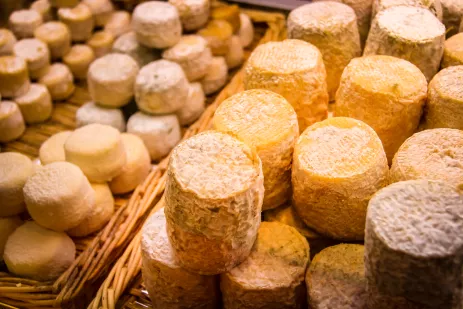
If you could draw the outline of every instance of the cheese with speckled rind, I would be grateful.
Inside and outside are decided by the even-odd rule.
[[[110,17],[114,10],[114,8],[111,0],[82,0],[82,3],[86,4],[90,9],[93,15],[95,22],[95,26],[104,26]]]
[[[262,222],[258,230],[257,237],[250,254],[241,264],[228,272],[221,275],[220,285],[225,309],[249,309],[260,308],[301,309],[307,307],[304,280],[306,269],[309,263],[309,253],[310,249],[306,239],[294,228],[277,222]]]
[[[243,13],[240,13],[240,28],[237,34],[240,39],[241,42],[243,47],[244,48],[248,47],[253,41],[254,35],[254,27],[252,22],[249,16]]]
[[[9,217],[0,217],[0,262],[3,261],[3,256],[5,245],[9,237],[14,231],[14,230],[24,223],[23,222],[18,216],[13,216]]]
[[[262,202],[264,193],[262,165],[257,153],[246,145],[230,135],[215,131],[206,131],[190,138],[178,145],[172,152],[168,166],[165,199],[168,236],[180,265],[186,269],[199,274],[212,275],[228,271],[245,260],[250,253],[260,223]]]
[[[225,57],[227,65],[228,68],[231,69],[235,68],[239,66],[243,63],[244,59],[244,52],[242,44],[240,38],[235,35],[231,38],[229,50]]]
[[[115,38],[112,33],[111,33],[107,31],[99,31],[94,33],[86,43],[89,46],[93,49],[96,57],[98,58],[103,56],[111,52],[111,51]]]
[[[21,58],[14,56],[0,56],[0,93],[3,98],[10,98],[14,97],[19,96],[27,92],[30,86],[29,74],[28,73],[27,64],[25,60]]]
[[[17,42],[16,38],[12,32],[10,30],[6,29],[0,29],[0,56],[11,55],[13,54],[13,48],[16,42]]]
[[[181,267],[175,255],[167,235],[166,224],[166,219],[164,213],[164,209],[160,209],[148,219],[143,228],[142,233],[141,245],[142,259],[142,271],[144,282],[149,294],[154,308],[170,309],[189,308],[216,309],[220,301],[220,295],[217,276],[205,276],[189,272]]]
[[[29,73],[29,77],[32,79],[38,79],[47,73],[50,66],[50,55],[49,50],[47,44],[40,40],[36,39],[22,39],[16,43],[13,49],[14,55],[25,60],[27,64]]]
[[[74,79],[72,74],[68,66],[64,64],[60,63],[53,63],[50,67],[46,74],[39,79],[39,83],[45,85],[48,89],[50,93],[53,100],[64,100],[68,98],[73,94],[75,90]]]
[[[52,20],[53,18],[53,13],[51,9],[51,5],[49,1],[47,0],[37,0],[33,2],[32,2],[29,9],[37,11],[42,17],[43,22],[47,22]]]
[[[373,21],[363,54],[364,56],[375,55],[388,55],[407,60],[416,65],[423,73],[429,81],[438,71],[443,53],[445,37],[445,27],[429,10],[420,7],[404,6],[394,6],[379,12]]]
[[[59,8],[58,13],[59,20],[68,26],[71,34],[72,41],[76,42],[80,42],[88,40],[91,37],[94,26],[94,19],[91,11],[89,7],[81,2],[74,7],[70,8]]]
[[[169,0],[169,3],[176,7],[179,13],[182,24],[184,30],[188,31],[192,31],[197,30],[203,27],[207,22],[209,17],[210,7],[210,0]]]
[[[205,76],[200,80],[202,86],[205,94],[209,95],[216,92],[222,88],[226,84],[228,76],[228,68],[224,57],[213,57],[212,61]]]
[[[32,161],[27,157],[19,153],[11,152],[0,153],[0,217],[4,217],[17,215],[23,212],[26,208],[24,202],[23,188],[27,180],[33,173],[34,169]]]
[[[442,22],[443,18],[443,13],[442,9],[441,0],[374,0],[373,5],[372,18],[374,18],[378,12],[382,11],[388,8],[395,6],[408,6],[421,7],[427,9],[436,16],[437,19]]]
[[[15,102],[9,101],[0,101],[0,142],[5,143],[12,141],[19,138],[25,131],[25,122],[20,110],[18,106]]]
[[[88,70],[91,64],[95,59],[95,54],[92,48],[87,45],[81,44],[73,45],[69,52],[63,57],[63,63],[67,65],[72,73],[74,78],[82,80],[87,78]]]
[[[79,4],[80,0],[50,0],[52,7],[61,8],[70,8],[74,7]]]
[[[107,125],[111,126],[117,129],[121,132],[125,132],[125,121],[123,113],[120,109],[110,108],[103,107],[98,105],[93,102],[88,102],[80,107],[76,112],[75,119],[76,117],[76,127],[81,127],[89,124],[96,123]]]
[[[51,97],[49,92],[46,86],[39,84],[31,84],[28,92],[21,96],[15,98],[15,101],[18,105],[20,109],[24,119],[26,123],[31,124],[43,122],[51,117],[53,107]]]
[[[55,60],[61,58],[66,55],[70,51],[71,47],[71,34],[69,29],[64,23],[56,21],[52,21],[44,24],[38,27],[34,32],[35,38],[40,40],[46,43],[50,52],[51,58]]]
[[[442,61],[441,68],[446,68],[452,66],[463,65],[463,33],[458,33],[445,41],[444,46],[444,51]]]
[[[463,264],[463,207],[463,196],[462,191],[442,182],[426,180],[411,180],[392,184],[378,192],[370,201],[366,220],[365,245],[365,274],[367,282],[368,300],[369,308],[381,309],[392,308],[404,309],[433,308],[458,308],[462,300],[461,290],[462,280],[461,271]]]
[[[231,25],[227,21],[221,20],[212,20],[205,27],[198,31],[198,34],[206,39],[211,50],[214,56],[225,56],[228,52],[230,45],[231,38],[233,34],[233,29]]]
[[[185,105],[180,109],[176,113],[179,120],[180,125],[185,126],[183,125],[188,125],[192,123],[198,119],[202,114],[205,109],[206,100],[204,92],[200,83],[192,83],[189,87],[189,92],[187,101]]]
[[[65,161],[64,143],[73,131],[62,131],[51,136],[44,142],[42,144],[39,150],[39,157],[42,165],[46,165],[55,162]]]
[[[265,210],[278,207],[286,202],[291,197],[291,167],[293,150],[299,135],[297,116],[293,108],[282,96],[267,90],[254,89],[238,93],[223,101],[216,111],[212,123],[212,127],[219,131],[231,134],[255,149],[262,163],[265,193],[262,209]]]
[[[222,20],[226,21],[231,25],[233,29],[233,33],[237,33],[239,31],[241,24],[240,15],[239,17],[240,11],[239,6],[237,5],[222,5],[224,6],[220,6],[214,7],[211,11],[211,18],[214,20]]]
[[[323,1],[304,5],[292,11],[289,16],[287,21],[288,33],[288,38],[293,39],[299,39],[311,43],[319,49],[323,56],[327,77],[327,84],[330,100],[334,100],[335,93],[338,87],[342,72],[350,60],[361,55],[361,48],[356,15],[352,8],[344,4],[336,2]]]
[[[443,22],[447,30],[447,37],[451,37],[458,32],[459,26],[463,16],[463,2],[458,0],[440,0],[442,6],[443,14]]]
[[[308,43],[298,40],[286,40],[282,42],[271,42],[263,44],[257,47],[249,58],[245,68],[244,84],[246,89],[265,89],[273,91],[283,96],[294,108],[298,116],[299,128],[301,132],[310,125],[327,117],[328,99],[325,68],[320,51],[314,46]]]
[[[118,37],[125,33],[131,31],[131,16],[129,12],[125,11],[116,11],[111,14],[111,15],[106,23],[104,27],[104,30],[110,32],[116,37]]]
[[[347,66],[342,76],[340,86],[336,97],[335,116],[352,117],[363,121],[373,128],[380,137],[390,163],[396,151],[405,140],[414,133],[418,126],[426,98],[427,90],[426,78],[419,69],[408,61],[388,56],[369,56],[355,59]]]
[[[317,123],[306,129],[297,142],[294,152],[292,173],[293,199],[294,206],[303,221],[310,227],[322,234],[336,239],[349,240],[362,240],[364,236],[365,219],[368,202],[372,195],[377,191],[388,184],[388,175],[389,169],[386,156],[380,139],[371,127],[361,121],[344,117],[335,117]]]
[[[28,9],[21,10],[15,11],[9,16],[9,27],[18,39],[27,38],[33,37],[34,30],[43,23],[42,17],[37,11]]]
[[[125,54],[130,56],[136,61],[140,68],[148,64],[149,63],[159,59],[160,55],[156,51],[151,49],[144,46],[139,43],[136,37],[136,33],[132,31],[127,33],[123,34],[116,39],[112,47],[112,53],[118,53]]]

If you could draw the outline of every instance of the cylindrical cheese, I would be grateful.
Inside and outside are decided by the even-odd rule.
[[[179,120],[180,125],[185,126],[183,125],[188,125],[192,123],[198,119],[204,111],[205,109],[206,100],[204,92],[200,83],[193,83],[189,85],[189,90],[188,97],[186,103],[183,107],[176,111],[176,114]]]
[[[239,37],[234,35],[231,39],[229,50],[225,57],[226,62],[229,69],[231,69],[235,68],[239,66],[243,63],[244,59],[244,52],[243,47],[241,41]]]
[[[210,9],[210,0],[169,0],[169,3],[176,7],[179,13],[181,22],[184,30],[188,31],[192,31],[197,30],[203,27],[207,22],[209,17]]]
[[[255,152],[245,144],[227,134],[214,131],[206,131],[190,138],[180,144],[173,150],[169,162],[165,195],[167,227],[170,242],[181,266],[193,272],[206,275],[213,275],[228,271],[245,260],[251,251],[261,219],[261,210],[264,191],[261,161]]]
[[[458,33],[446,40],[444,44],[444,49],[441,67],[444,68],[451,66],[463,65],[463,33]]]
[[[6,29],[0,29],[0,56],[11,55],[13,54],[13,48],[17,40],[13,33],[10,30]]]
[[[56,21],[52,21],[44,24],[38,27],[34,32],[34,37],[46,43],[50,52],[51,58],[55,60],[61,58],[67,54],[70,50],[71,46],[71,34],[69,28],[64,23]]]
[[[244,84],[246,89],[265,89],[276,92],[284,97],[294,108],[298,116],[299,128],[301,132],[310,125],[327,117],[328,103],[328,98],[325,68],[320,51],[314,46],[308,43],[298,40],[285,40],[282,42],[271,42],[263,44],[257,47],[249,58],[245,68]]]
[[[94,51],[96,57],[98,58],[110,53],[113,45],[114,39],[115,39],[112,33],[105,31],[98,31],[93,34],[91,38],[87,41],[87,45],[91,47]]]
[[[39,150],[39,157],[42,165],[46,165],[54,162],[58,162],[65,161],[64,143],[73,131],[62,131],[51,136],[44,142],[42,144]]]
[[[451,37],[458,32],[459,26],[463,16],[463,1],[447,0],[440,0],[442,6],[443,14],[443,22],[446,28],[447,37]]]
[[[20,109],[24,119],[26,123],[30,124],[39,123],[49,119],[52,113],[53,107],[51,98],[50,94],[48,90],[44,85],[38,84],[31,84],[28,92],[23,95],[14,99],[18,105]]]
[[[330,100],[334,100],[335,93],[338,87],[342,72],[350,60],[361,55],[361,48],[356,16],[354,11],[348,6],[344,4],[336,2],[323,1],[304,5],[292,11],[289,15],[287,24],[288,30],[288,38],[293,39],[299,39],[311,43],[319,49],[323,56],[327,77],[327,84]]]
[[[131,29],[131,16],[129,12],[123,11],[114,11],[110,16],[104,27],[104,30],[111,33],[116,37],[118,37],[123,34],[129,32]]]
[[[202,36],[206,39],[211,50],[214,56],[225,56],[228,52],[230,45],[231,38],[233,34],[233,29],[231,25],[227,21],[221,20],[212,20],[205,27],[198,31],[198,34]]]
[[[240,28],[237,34],[240,39],[241,43],[244,48],[249,46],[253,41],[254,35],[254,27],[251,20],[249,16],[243,13],[240,13]]]
[[[96,123],[107,125],[111,126],[117,129],[121,132],[125,132],[125,121],[123,113],[120,109],[108,108],[99,106],[93,102],[88,102],[80,107],[76,112],[75,119],[76,117],[76,127],[81,127],[89,124]]]
[[[412,180],[393,184],[379,191],[370,201],[366,220],[365,253],[365,275],[367,280],[368,302],[369,308],[381,309],[386,308],[458,308],[462,300],[461,290],[462,282],[461,270],[463,266],[463,236],[461,232],[463,228],[463,193],[442,182],[426,180]]]
[[[0,262],[3,261],[4,248],[9,237],[19,226],[23,224],[23,221],[17,216],[13,216],[9,217],[0,217]]]
[[[200,80],[202,86],[205,94],[209,95],[218,91],[226,84],[228,77],[228,68],[224,57],[213,57],[212,61],[208,68],[206,75]]]
[[[0,93],[3,98],[10,98],[14,97],[19,96],[27,92],[30,86],[29,74],[28,73],[27,64],[25,60],[21,58],[13,56],[0,56]]]
[[[90,9],[93,15],[95,23],[95,26],[104,26],[110,17],[114,9],[113,5],[111,0],[82,0],[82,3],[86,4]]]
[[[33,79],[38,79],[47,73],[50,66],[50,55],[47,44],[37,39],[22,39],[15,44],[13,51],[14,55],[25,60],[27,64],[30,78]]]
[[[275,208],[283,204],[291,197],[291,166],[294,147],[299,135],[297,116],[293,108],[282,96],[267,90],[254,89],[238,93],[223,101],[215,112],[212,125],[216,130],[231,134],[255,149],[262,162],[265,192],[262,210]]]
[[[80,0],[50,0],[52,7],[59,8],[70,8],[74,7],[79,4]]]
[[[34,30],[43,23],[42,17],[37,11],[28,9],[24,9],[22,10],[14,11],[9,18],[9,27],[13,32],[18,39],[27,38],[33,37]]]
[[[241,21],[239,16],[240,12],[238,5],[224,5],[222,6],[218,6],[214,7],[211,11],[211,18],[214,20],[222,20],[226,21],[231,25],[233,29],[233,33],[237,33],[239,30],[241,25],[240,23]]]
[[[0,142],[5,143],[12,141],[19,138],[25,131],[26,128],[24,119],[18,106],[15,102],[9,101],[0,101]]]
[[[51,95],[52,99],[57,101],[64,100],[68,98],[73,94],[75,89],[74,80],[73,76],[68,66],[64,64],[60,63],[53,63],[50,67],[46,74],[39,79],[39,83],[45,85],[48,89]]]
[[[362,240],[364,236],[365,219],[368,202],[372,195],[377,191],[388,184],[388,175],[389,169],[386,156],[381,141],[372,128],[360,121],[351,118],[335,117],[317,123],[306,129],[297,142],[294,152],[292,174],[293,196],[293,203],[302,220],[310,227],[320,233],[336,239],[351,240]]]
[[[405,140],[414,133],[419,123],[426,97],[427,87],[426,79],[419,69],[408,61],[388,56],[370,56],[355,59],[347,66],[343,74],[338,92],[336,97],[335,116],[342,116],[355,118],[363,121],[372,127],[380,137],[390,163],[396,151]]]
[[[228,272],[221,275],[220,287],[222,292],[224,309],[284,308],[306,308],[306,294],[304,282],[304,278],[309,259],[309,245],[304,237],[294,228],[287,225],[275,222],[262,222],[258,230],[257,237],[250,254],[244,262]]]
[[[428,81],[436,74],[439,68],[444,47],[445,35],[445,26],[428,10],[420,7],[402,6],[394,6],[378,13],[376,17],[373,21],[369,36],[363,54],[364,56],[375,55],[388,55],[407,60],[416,65],[423,73],[426,77]]]
[[[443,18],[443,13],[442,9],[441,0],[374,0],[373,5],[372,18],[376,17],[376,14],[386,9],[394,6],[398,6],[402,5],[407,6],[421,7],[427,9],[436,16],[437,19],[442,22]]]
[[[90,9],[86,4],[80,3],[72,8],[59,8],[58,13],[59,20],[68,26],[71,34],[72,41],[79,42],[86,41],[91,37],[94,26],[94,20]]]
[[[159,59],[160,55],[156,51],[151,49],[144,46],[139,43],[136,37],[136,33],[132,31],[127,33],[123,34],[116,39],[112,47],[112,53],[118,53],[125,54],[132,57],[136,61],[140,68],[148,64],[149,63]]]
[[[33,2],[32,1],[30,8],[32,10],[34,10],[38,12],[42,17],[43,22],[47,22],[53,20],[53,14],[49,0],[37,0]]]
[[[87,78],[88,70],[91,64],[95,59],[95,54],[92,48],[87,45],[81,44],[76,44],[78,45],[73,45],[69,52],[63,57],[63,63],[67,65],[72,73],[74,78],[82,80]]]

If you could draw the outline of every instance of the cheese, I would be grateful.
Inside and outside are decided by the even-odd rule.
[[[49,281],[57,279],[61,274],[71,266],[75,259],[76,251],[75,245],[70,237],[64,233],[52,231],[44,228],[34,222],[30,221],[24,224],[15,230],[9,238],[5,247],[4,259],[9,271],[18,276],[40,281]]]
[[[355,59],[347,66],[343,74],[338,92],[336,97],[335,116],[352,117],[363,121],[374,129],[382,141],[389,162],[391,162],[396,151],[405,140],[414,133],[418,126],[426,98],[427,86],[426,78],[417,67],[407,61],[389,56],[369,56]]]
[[[240,28],[237,34],[244,48],[249,46],[253,41],[254,37],[254,27],[252,22],[249,16],[243,13],[240,13]]]
[[[38,79],[47,73],[50,66],[50,54],[47,45],[43,42],[37,39],[22,39],[15,44],[13,50],[14,55],[25,60],[27,64],[30,78],[33,79]]]
[[[73,131],[62,131],[51,136],[44,142],[42,144],[39,150],[39,157],[42,165],[46,165],[55,162],[65,161],[64,143]]]
[[[437,19],[442,22],[443,18],[443,14],[441,2],[440,0],[373,0],[373,8],[372,17],[374,18],[377,13],[391,7],[396,6],[408,6],[421,7],[427,9],[436,16]]]
[[[238,93],[223,101],[216,111],[212,123],[214,129],[231,134],[251,147],[255,148],[262,162],[265,192],[262,210],[275,208],[283,204],[291,197],[291,167],[293,150],[299,135],[297,116],[293,108],[282,96],[267,90],[254,89]]]
[[[232,36],[228,53],[226,54],[225,58],[228,68],[231,69],[235,68],[239,66],[243,63],[244,59],[244,52],[242,44],[240,38],[237,36]]]
[[[309,261],[309,246],[306,239],[295,229],[287,225],[275,222],[262,222],[258,230],[257,237],[250,254],[244,262],[228,272],[221,275],[221,286],[224,308],[230,309],[277,308],[307,308],[305,293],[304,277]]]
[[[416,65],[423,73],[426,77],[428,81],[436,74],[439,68],[444,47],[445,33],[445,26],[428,10],[420,7],[402,6],[395,6],[378,13],[373,21],[369,36],[363,54],[364,56],[375,55],[388,55],[407,60]]]
[[[190,84],[189,89],[188,97],[185,105],[176,112],[176,114],[179,120],[180,125],[184,126],[189,125],[195,121],[201,116],[205,109],[206,101],[205,95],[201,85],[199,82]]]
[[[127,126],[127,132],[138,136],[142,139],[150,154],[151,160],[156,161],[161,159],[166,156],[181,139],[181,133],[179,123],[177,117],[174,115],[164,115],[154,116],[142,113],[143,112],[137,112],[128,119]]]
[[[227,21],[221,20],[211,20],[206,26],[206,27],[198,31],[198,34],[202,36],[206,39],[211,50],[214,56],[225,56],[228,52],[230,46],[231,40],[233,33],[233,29],[231,25]]]
[[[463,16],[463,2],[459,1],[449,0],[440,0],[442,6],[443,14],[443,22],[447,30],[447,37],[450,37],[457,33],[459,28],[460,22]]]
[[[441,67],[446,68],[450,66],[463,65],[463,33],[458,33],[445,41],[444,45],[444,49]]]
[[[52,59],[55,60],[63,58],[67,54],[68,54],[71,48],[71,34],[69,28],[63,23],[56,21],[52,21],[44,24],[38,27],[34,32],[35,38],[40,40],[47,44]]]
[[[118,37],[115,41],[112,47],[112,52],[125,54],[130,56],[136,61],[140,68],[160,58],[159,54],[153,50],[144,46],[139,43],[136,37],[136,32],[130,31]]]
[[[31,84],[28,92],[21,96],[15,98],[15,102],[17,103],[20,110],[26,123],[31,124],[43,122],[50,118],[52,113],[53,107],[51,98],[50,94],[48,90],[44,85],[38,84]]]
[[[220,302],[220,295],[217,276],[205,276],[189,272],[181,267],[174,253],[167,234],[166,225],[166,220],[163,208],[151,216],[144,225],[142,231],[141,247],[142,257],[142,273],[145,285],[149,294],[154,308],[172,309],[177,308],[198,308],[211,309],[216,308]]]
[[[143,67],[136,78],[134,90],[136,103],[139,109],[147,113],[156,114],[163,114],[175,112],[185,105],[188,97],[189,87],[188,81],[184,72],[179,64],[166,60],[157,60]]]
[[[43,23],[42,17],[37,11],[28,9],[24,9],[15,11],[10,15],[9,20],[9,27],[14,34],[18,39],[27,38],[33,37],[34,30]]]
[[[112,4],[111,0],[82,0],[82,3],[86,4],[90,9],[93,15],[95,22],[95,26],[104,26],[110,17],[114,10],[113,4]]]
[[[292,172],[293,198],[294,206],[303,221],[318,232],[331,238],[346,240],[362,240],[364,236],[365,218],[368,201],[375,192],[388,184],[388,174],[389,170],[386,157],[381,141],[371,127],[360,121],[351,118],[335,117],[315,124],[308,128],[300,137],[295,147]]]
[[[129,56],[122,54],[117,54],[113,53],[104,56],[94,61],[89,67],[87,77],[89,91],[90,95],[95,102],[100,105],[113,108],[123,106],[129,103],[134,94],[134,85],[139,69],[137,63]]]
[[[77,45],[73,45],[69,52],[63,57],[63,63],[67,65],[74,77],[74,78],[82,80],[87,78],[88,70],[91,64],[95,59],[95,54],[92,48],[87,45],[79,44],[75,44]]]
[[[87,42],[87,45],[91,47],[93,50],[97,58],[101,57],[111,52],[112,47],[115,39],[112,33],[105,31],[98,31],[93,34]]]
[[[70,8],[74,7],[79,4],[80,1],[78,0],[50,0],[52,7],[59,8]]]
[[[74,80],[73,76],[68,66],[64,64],[60,63],[53,63],[50,67],[46,74],[39,79],[39,83],[45,85],[48,89],[51,95],[52,99],[58,101],[67,99],[73,94],[75,89]]]
[[[24,202],[23,188],[28,178],[33,174],[34,170],[33,164],[29,158],[19,153],[11,152],[2,152],[0,155],[0,199],[2,202],[0,210],[0,217],[5,217],[17,215],[23,212],[26,208]],[[0,107],[5,103],[1,102]]]
[[[365,244],[365,275],[367,280],[368,302],[369,308],[452,308],[454,303],[460,303],[461,295],[461,270],[463,258],[463,236],[461,232],[463,225],[463,193],[442,182],[426,180],[413,180],[393,184],[378,192],[370,201],[367,214]]]
[[[0,142],[5,143],[12,141],[19,138],[25,131],[25,122],[20,110],[17,104],[11,101],[0,101]]]
[[[92,183],[103,183],[109,181],[120,174],[126,162],[126,157],[119,131],[111,126],[93,123],[77,129],[69,136],[64,145],[65,155],[66,161],[76,164],[83,172]]]
[[[136,32],[138,40],[141,44],[151,48],[167,48],[173,46],[180,40],[182,32],[182,27],[178,11],[175,6],[168,3],[164,3],[159,1],[148,1],[148,2],[137,5],[133,11],[132,20],[132,29]]]
[[[169,0],[169,3],[176,7],[179,13],[181,22],[184,30],[187,31],[192,31],[197,30],[201,28],[207,23],[209,16],[210,9],[210,5],[209,0]]]
[[[212,61],[205,76],[200,80],[202,86],[205,94],[208,95],[212,94],[220,90],[226,84],[228,77],[228,68],[224,57],[213,57]]]
[[[182,68],[189,81],[194,81],[200,79],[205,76],[212,61],[212,54],[205,39],[198,35],[188,35],[182,37],[178,43],[161,54],[164,59],[178,63]]]
[[[115,128],[121,132],[125,132],[125,121],[124,116],[121,110],[119,109],[108,108],[99,106],[93,102],[88,102],[80,107],[77,111],[75,116],[76,122],[76,127],[82,127],[89,124],[96,123],[107,125]]]
[[[13,51],[13,48],[17,40],[13,33],[10,30],[6,29],[0,29],[0,56],[11,55],[12,55]]]
[[[94,26],[94,21],[92,13],[89,7],[81,2],[74,7],[70,8],[59,8],[58,13],[59,20],[68,26],[71,34],[72,41],[76,42],[80,42],[88,40],[91,37]]]
[[[49,1],[50,0],[37,0],[33,2],[32,2],[29,9],[37,11],[42,17],[42,20],[45,22],[51,21],[53,18],[53,13],[51,9],[51,5]]]
[[[463,22],[460,23],[459,32],[463,32]],[[463,21],[463,18],[462,19]]]
[[[22,95],[28,91],[30,84],[28,72],[27,67],[27,63],[21,58],[13,56],[0,56],[0,93],[3,98],[10,98]]]
[[[116,37],[118,37],[123,34],[129,32],[131,29],[131,16],[129,12],[123,11],[114,11],[110,16],[104,27],[104,31],[110,32]]]
[[[226,21],[231,25],[233,29],[233,33],[237,33],[239,31],[241,24],[240,15],[239,17],[240,11],[238,5],[223,5],[225,6],[220,6],[214,7],[211,11],[211,18],[214,20],[222,20]]]
[[[327,77],[327,84],[330,100],[334,100],[335,93],[338,87],[342,72],[350,60],[361,55],[361,50],[359,34],[355,12],[348,6],[344,4],[335,2],[317,2],[301,6],[290,13],[287,23],[288,31],[288,38],[293,39],[299,39],[311,43],[319,49],[323,56]]]
[[[213,275],[228,271],[245,260],[250,252],[255,239],[260,220],[264,189],[261,161],[255,152],[246,145],[229,135],[215,131],[206,131],[190,138],[178,145],[172,152],[168,166],[165,199],[166,206],[165,211],[169,239],[180,265],[190,271],[205,275]]]
[[[23,224],[23,221],[17,216],[13,216],[11,217],[7,217],[1,218],[0,216],[0,262],[3,261],[3,257],[5,245],[9,237],[19,226]]]
[[[316,47],[308,43],[298,40],[285,40],[281,42],[270,42],[258,46],[251,55],[245,67],[244,85],[246,89],[266,89],[277,93],[283,96],[293,107],[297,113],[300,132],[310,125],[327,117],[328,101],[328,97],[326,81],[326,73],[321,54]]]

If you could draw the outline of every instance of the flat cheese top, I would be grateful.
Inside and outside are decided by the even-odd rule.
[[[140,4],[136,6],[133,12],[133,19],[136,19],[138,22],[150,24],[168,21],[174,19],[179,19],[179,15],[177,9],[172,5],[168,3],[159,1],[149,1]]]
[[[0,119],[5,119],[18,112],[20,110],[19,109],[16,103],[12,101],[1,101],[0,104]]]
[[[207,47],[207,42],[202,36],[196,35],[185,35],[187,36],[182,36],[180,40],[177,44],[170,48],[165,50],[162,55],[165,59],[176,61],[174,60],[187,60],[193,58],[193,59],[203,53]]]
[[[179,126],[177,117],[173,114],[163,115],[149,115],[142,112],[137,112],[129,118],[127,126],[133,132],[151,134],[149,133],[157,134],[160,132],[170,132],[177,126]]]
[[[66,152],[78,153],[84,156],[90,157],[108,152],[120,143],[120,132],[111,126],[94,123],[96,124],[90,124],[77,129],[69,136],[65,143]]]
[[[95,47],[108,45],[113,43],[112,42],[114,41],[114,37],[112,33],[105,31],[97,31],[99,32],[95,32],[92,36],[87,42],[90,46],[95,46]]]
[[[446,53],[452,56],[453,57],[463,60],[463,33],[459,33],[455,35],[454,35],[445,41],[444,46],[444,53]]]
[[[402,5],[409,6],[414,6],[426,8],[430,10],[434,15],[442,17],[442,8],[439,0],[376,0],[374,4],[377,12],[384,10],[390,7]]]
[[[70,31],[66,24],[58,21],[50,21],[38,27],[34,32],[34,36],[39,39],[46,42],[51,42],[62,39],[64,37],[68,37],[70,41]]]
[[[42,14],[44,14],[48,12],[50,10],[51,6],[50,2],[47,0],[36,0],[31,4],[30,9],[34,10]]]
[[[130,31],[118,37],[115,41],[113,45],[113,49],[123,52],[130,52],[135,51],[141,46],[138,41],[136,37],[136,33],[134,31]]]
[[[41,22],[42,21],[42,17],[41,16],[37,11],[28,9],[22,9],[24,10],[19,10],[15,11],[11,14],[9,19],[11,23],[18,24],[25,24]]]
[[[35,61],[43,59],[44,57],[49,58],[49,53],[48,46],[43,41],[36,39],[23,39],[19,41],[14,45],[13,51],[15,55],[24,59],[27,61]]]
[[[458,66],[452,66],[442,70],[434,76],[429,85],[429,88],[434,90],[440,94],[440,96],[446,98],[463,103],[463,64]],[[462,57],[463,55],[463,48],[462,50]]]
[[[79,4],[72,8],[60,8],[58,11],[58,15],[59,17],[67,20],[80,21],[84,19],[91,18],[92,18],[92,13],[89,7],[83,3],[79,3]]]
[[[28,70],[27,69],[26,61],[19,57],[13,56],[1,56],[0,59],[0,74],[16,74],[22,71]]]
[[[15,101],[19,104],[33,104],[37,103],[37,100],[47,95],[48,91],[46,86],[42,85],[43,84],[31,83],[29,89],[26,93],[19,97],[15,98]]]
[[[119,123],[122,118],[122,122],[124,118],[122,111],[117,108],[108,108],[102,107],[98,105],[93,102],[88,102],[80,107],[76,112],[76,119],[83,119],[86,121],[98,123],[103,123],[107,124],[115,122]]]
[[[60,63],[53,63],[50,67],[46,74],[40,78],[40,83],[44,83],[45,84],[50,83],[54,83],[58,81],[64,81],[62,80],[68,81],[68,80],[72,81],[73,80],[73,76],[70,70],[67,65]]]
[[[186,79],[185,73],[180,65],[174,62],[167,60],[162,59],[150,63],[142,68],[139,73],[136,79],[136,87],[140,87],[145,90],[151,92],[157,92],[165,90],[170,88],[174,85],[177,85],[182,79]]]
[[[122,79],[126,79],[136,75],[139,69],[138,65],[134,59],[128,55],[116,53],[111,53],[97,59],[90,65],[88,75],[100,82],[110,82],[115,80],[118,81]]]
[[[20,180],[23,185],[27,177],[29,177],[33,172],[33,165],[30,159],[26,156],[19,153],[13,152],[4,152],[0,154],[0,188],[8,185],[17,184]],[[0,105],[0,110],[4,103],[2,102]]]
[[[95,56],[93,49],[87,45],[81,44],[77,44],[72,46],[69,52],[63,57],[63,62],[71,64],[78,63],[86,61],[88,61],[88,59],[93,59]]]

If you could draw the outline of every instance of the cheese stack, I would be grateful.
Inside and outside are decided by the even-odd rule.
[[[459,1],[451,0],[440,0],[442,6],[443,14],[443,22],[447,30],[447,37],[451,37],[457,33],[459,28],[460,22],[463,16],[463,2]]]
[[[209,18],[210,6],[209,0],[169,0],[169,3],[176,7],[179,13],[181,22],[184,30],[187,31],[192,31],[197,30],[203,27],[207,22]]]
[[[11,55],[12,55],[13,51],[13,48],[17,40],[13,33],[10,30],[6,29],[0,29],[0,56]]]
[[[442,22],[443,18],[443,13],[442,9],[441,0],[383,0],[373,0],[373,6],[372,17],[375,18],[376,14],[388,8],[395,6],[402,6],[400,5],[419,7],[427,9],[436,16],[437,19]]]
[[[463,33],[459,33],[451,37],[445,41],[444,46],[444,50],[441,67],[444,68],[451,66],[463,65]]]
[[[55,21],[51,21],[44,24],[35,29],[34,34],[35,38],[38,39],[47,44],[51,57],[54,60],[60,59],[64,56],[70,51],[71,47],[71,34],[69,29],[64,23]]]
[[[25,131],[25,122],[20,110],[18,106],[15,102],[9,101],[0,101],[0,142],[5,143],[12,141],[20,137]]]
[[[21,58],[14,56],[0,56],[0,93],[1,97],[6,98],[12,98],[21,95],[25,93],[29,90],[30,84],[29,76],[26,61]]]

